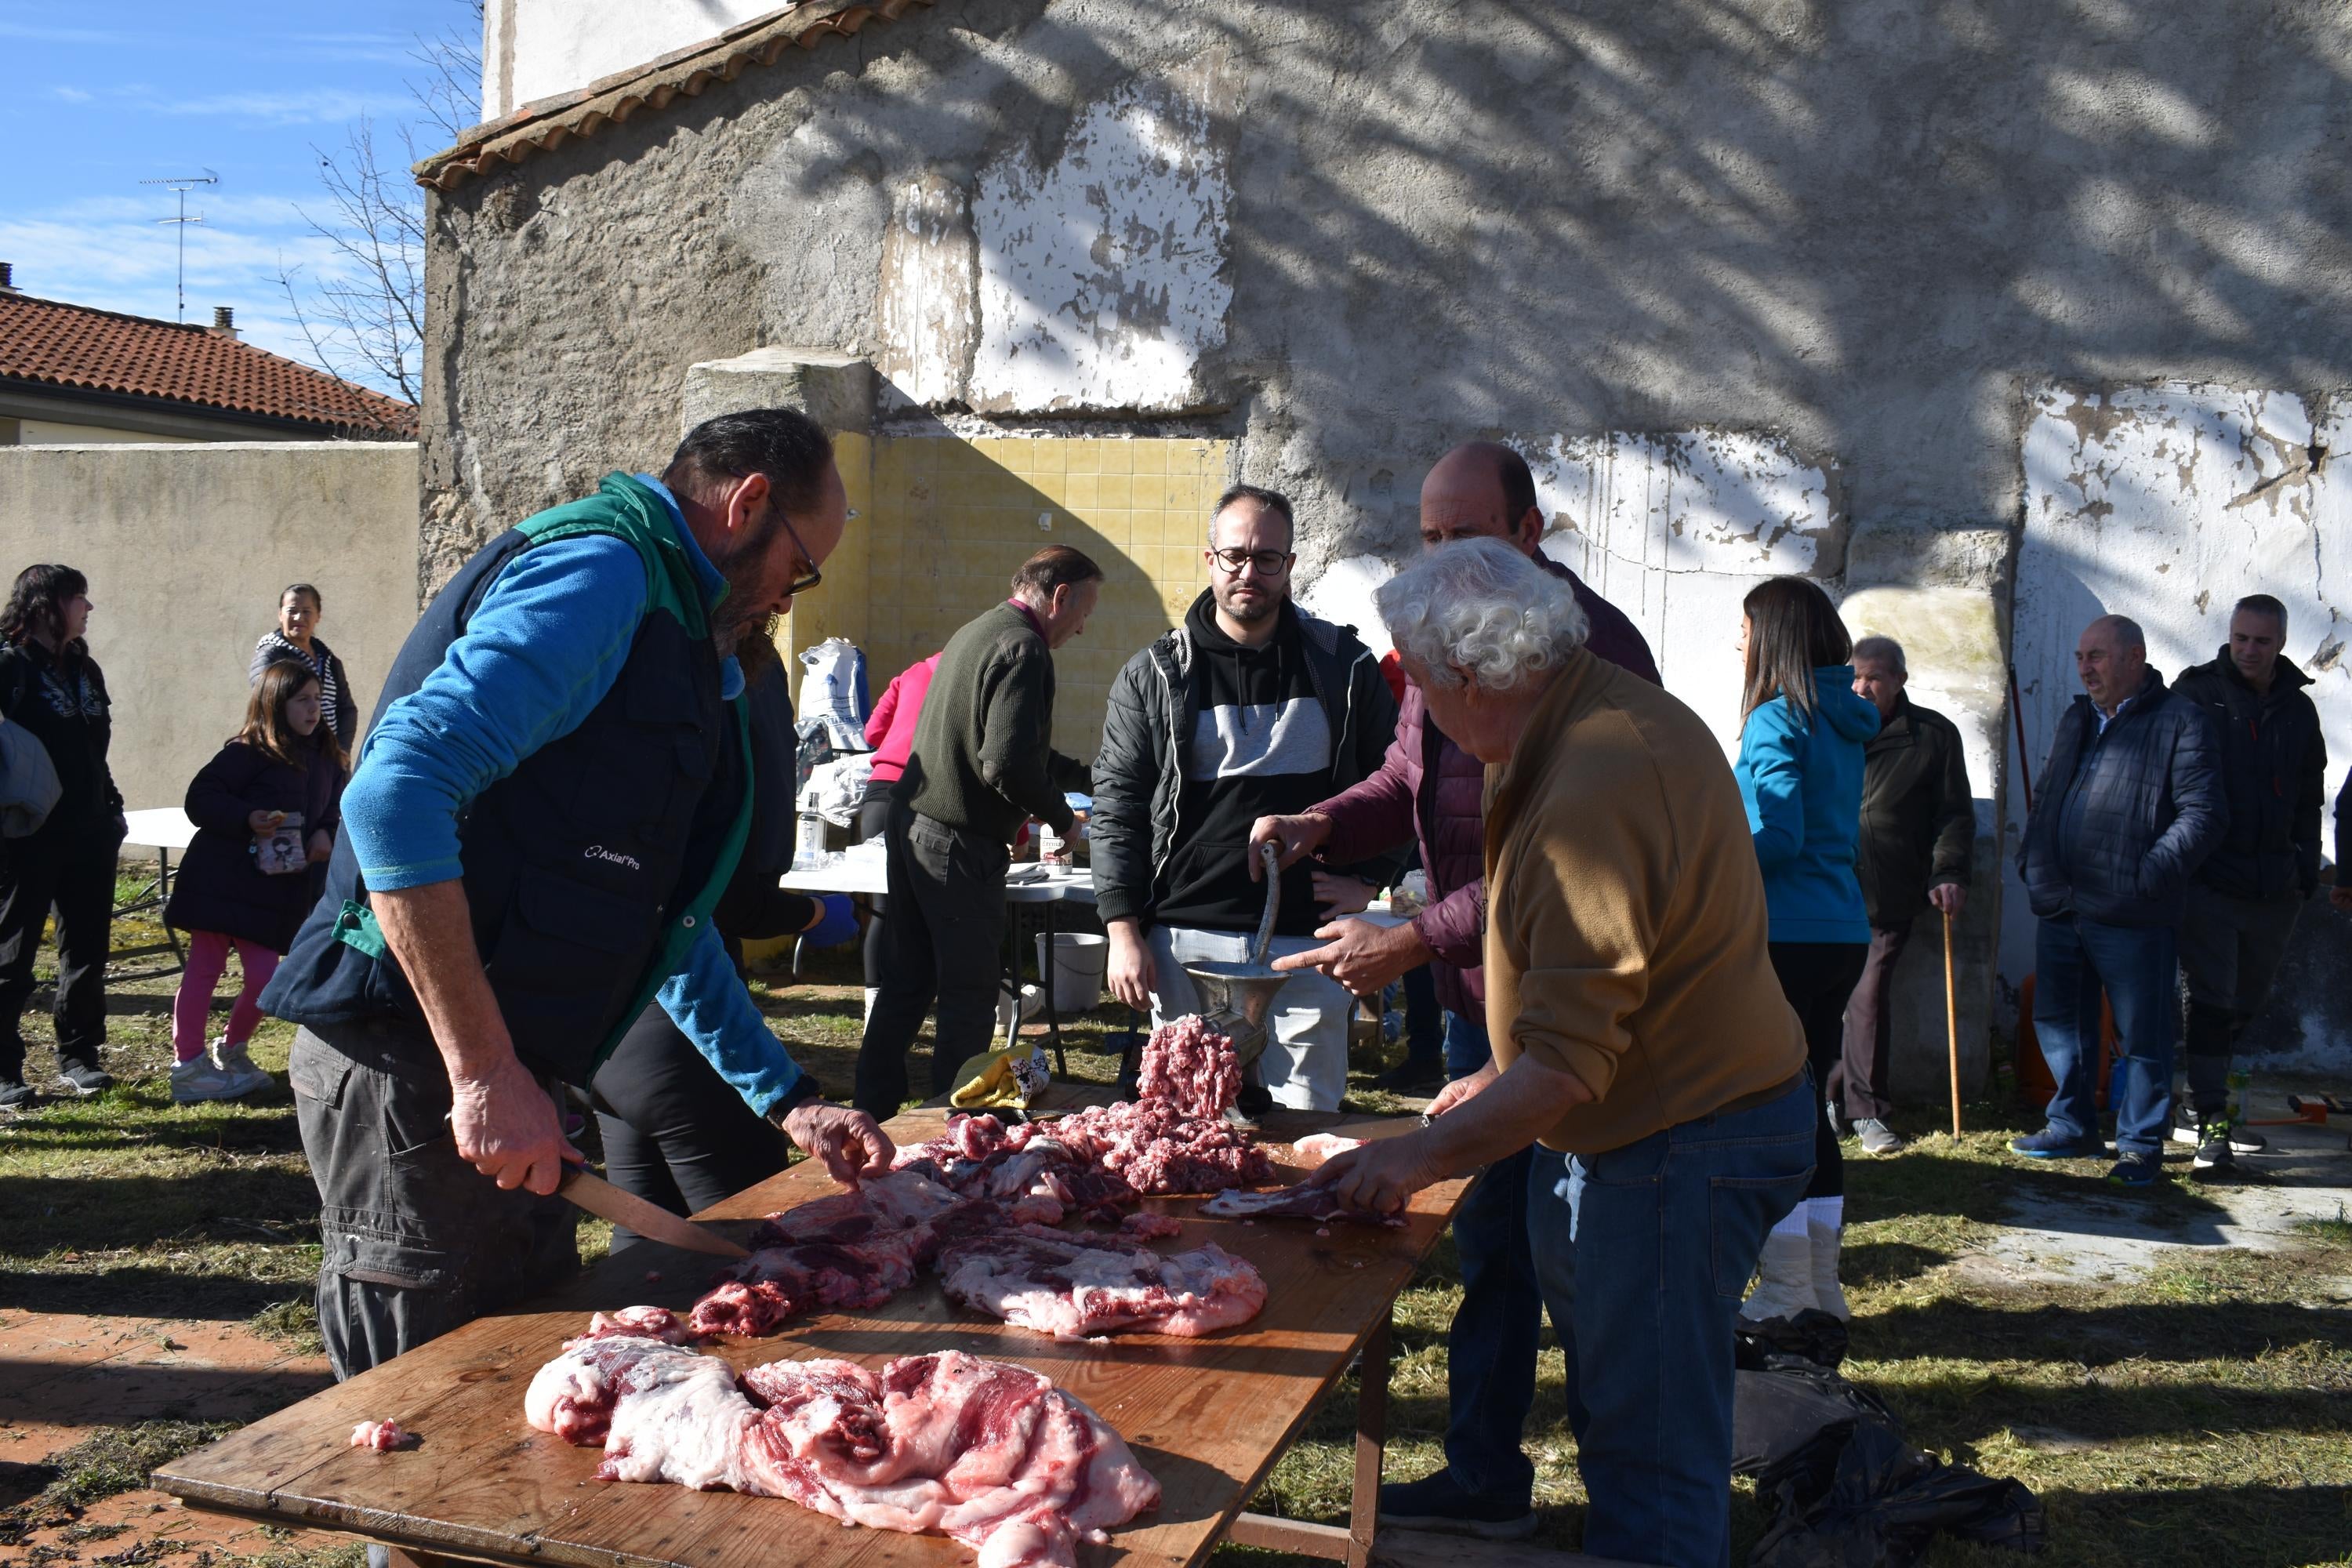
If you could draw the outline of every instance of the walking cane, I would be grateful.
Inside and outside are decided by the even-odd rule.
[[[1961,1136],[1961,1103],[1953,949],[1952,915],[1946,910],[1942,917],[1944,945],[1944,972],[1947,994],[1948,1037],[1953,1135],[1956,1141]]]

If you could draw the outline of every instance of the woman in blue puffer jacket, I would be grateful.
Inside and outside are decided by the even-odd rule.
[[[1853,691],[1852,638],[1825,591],[1807,579],[1783,575],[1757,585],[1743,601],[1743,730],[1736,769],[1766,888],[1770,956],[1790,1005],[1802,1024],[1815,1082],[1816,1168],[1806,1195],[1766,1239],[1757,1288],[1741,1310],[1751,1321],[1790,1316],[1811,1306],[1844,1319],[1849,1315],[1837,1276],[1843,1196],[1842,1156],[1822,1092],[1842,1051],[1843,1013],[1864,968],[1871,933],[1855,864],[1866,743],[1880,727],[1876,707]]]

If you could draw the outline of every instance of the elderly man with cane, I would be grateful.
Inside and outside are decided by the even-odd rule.
[[[1539,1142],[1570,1156],[1558,1184],[1532,1200],[1528,1220],[1538,1272],[1567,1342],[1570,1418],[1590,1503],[1583,1550],[1601,1557],[1703,1568],[1728,1563],[1734,1315],[1769,1230],[1797,1201],[1811,1173],[1814,1114],[1804,1039],[1769,961],[1763,887],[1737,784],[1717,742],[1699,718],[1664,691],[1591,655],[1573,591],[1500,542],[1470,541],[1431,552],[1381,588],[1376,603],[1433,722],[1495,772],[1486,822],[1486,1006],[1494,1059],[1440,1095],[1430,1128],[1339,1154],[1310,1177],[1351,1205],[1394,1212],[1417,1190]]]

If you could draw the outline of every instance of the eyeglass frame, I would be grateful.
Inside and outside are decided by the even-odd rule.
[[[1269,577],[1278,574],[1286,574],[1296,557],[1295,551],[1274,552],[1270,551],[1248,552],[1234,550],[1230,552],[1241,555],[1242,561],[1234,562],[1227,560],[1228,551],[1208,546],[1205,552],[1213,565],[1229,577],[1238,577],[1244,566],[1255,567],[1259,575]],[[1263,563],[1265,556],[1274,556],[1278,563],[1269,568]]]
[[[790,521],[789,516],[777,496],[773,482],[770,479],[768,489],[769,505],[778,522],[793,543],[800,561],[808,566],[808,575],[804,578],[795,577],[787,586],[785,597],[792,599],[813,591],[823,583],[822,570]],[[856,509],[847,509],[845,513],[845,523],[857,519],[860,514]],[[750,475],[734,476],[739,481]]]

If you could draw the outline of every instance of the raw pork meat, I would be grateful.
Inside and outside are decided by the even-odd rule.
[[[857,1309],[877,1306],[913,1282],[919,1264],[938,1250],[939,1242],[928,1228],[920,1226],[875,1235],[857,1247],[819,1242],[765,1247],[738,1265],[692,1308],[688,1322],[698,1336],[721,1333],[753,1336],[769,1333],[784,1321],[822,1306]]]
[[[1160,1102],[1145,1101],[1085,1109],[1052,1124],[1049,1136],[1117,1174],[1138,1193],[1153,1196],[1209,1193],[1274,1180],[1272,1159],[1243,1131],[1220,1119],[1193,1118]]]
[[[1181,1234],[1181,1223],[1169,1215],[1139,1212],[1126,1216],[1118,1226],[1120,1235],[1128,1239],[1143,1240],[1171,1238]]]
[[[1138,1080],[1139,1100],[1165,1104],[1189,1116],[1221,1119],[1234,1105],[1242,1078],[1230,1037],[1208,1028],[1198,1015],[1185,1015],[1155,1028],[1142,1050]]]
[[[381,1422],[362,1421],[354,1426],[350,1440],[350,1447],[369,1448],[378,1452],[389,1452],[408,1446],[414,1436],[404,1429],[394,1419]]]
[[[539,1369],[526,1393],[525,1412],[529,1424],[579,1446],[604,1440],[616,1405],[647,1363],[654,1367],[646,1376],[657,1376],[659,1365],[670,1358],[723,1365],[653,1336],[593,1332],[567,1342],[562,1354]]]
[[[1296,1141],[1292,1146],[1298,1163],[1308,1168],[1318,1167],[1334,1155],[1362,1146],[1360,1141],[1329,1133],[1315,1133]]]
[[[1144,1249],[1101,1245],[1035,1226],[954,1244],[941,1254],[938,1267],[948,1296],[1013,1324],[1070,1340],[1129,1326],[1181,1337],[1203,1335],[1253,1319],[1265,1304],[1267,1286],[1253,1266],[1213,1245],[1163,1258]]]
[[[1328,1189],[1302,1184],[1260,1192],[1230,1191],[1219,1194],[1202,1205],[1202,1213],[1221,1217],[1293,1218],[1402,1226],[1404,1218],[1367,1210],[1343,1208],[1337,1195]]]
[[[563,1388],[580,1410],[594,1405],[604,1412],[603,1479],[668,1482],[787,1499],[845,1522],[909,1532],[940,1531],[978,1549],[981,1568],[1073,1568],[1076,1539],[1107,1540],[1106,1530],[1157,1504],[1160,1489],[1119,1437],[1086,1406],[1028,1369],[951,1352],[893,1361],[877,1375],[846,1361],[773,1362],[734,1378],[724,1363],[650,1339],[577,1340],[535,1377],[525,1411],[532,1425],[583,1445],[598,1440],[584,1426],[556,1426],[541,1387]],[[625,1365],[611,1352],[625,1342],[639,1347]]]
[[[769,1216],[753,1233],[751,1243],[754,1250],[800,1242],[860,1243],[875,1233],[901,1230],[938,1216],[965,1201],[962,1196],[913,1171],[897,1170],[887,1175],[867,1179],[858,1188],[827,1196]]]
[[[692,1330],[671,1310],[655,1306],[635,1306],[609,1313],[593,1313],[585,1339],[615,1335],[635,1335],[659,1339],[674,1344],[686,1344],[697,1337]]]
[[[1009,1129],[992,1115],[952,1117],[945,1132],[922,1144],[901,1148],[894,1163],[893,1177],[914,1173],[969,1196],[988,1198],[1006,1205],[1015,1223],[1057,1224],[1073,1210],[1087,1217],[1112,1220],[1136,1201],[1137,1193],[1114,1173],[1091,1163],[1086,1154],[1056,1139],[1051,1131],[1034,1122]]]

